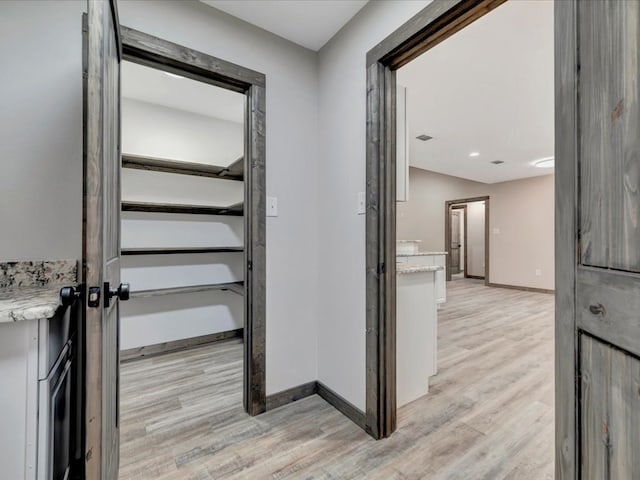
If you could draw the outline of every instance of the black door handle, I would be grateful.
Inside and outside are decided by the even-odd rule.
[[[105,284],[105,291],[107,294],[105,300],[105,308],[110,306],[110,299],[116,295],[121,301],[125,301],[129,300],[130,296],[130,287],[129,283],[121,283],[117,289],[110,288],[110,285],[107,281]]]
[[[82,291],[81,287],[76,287],[70,286],[61,288],[60,293],[61,304],[64,306],[70,306],[74,304],[76,300],[80,299],[82,295]]]
[[[599,315],[604,316],[606,312],[604,307],[602,304],[598,303],[597,305],[590,305],[589,308],[590,312],[594,315]]]

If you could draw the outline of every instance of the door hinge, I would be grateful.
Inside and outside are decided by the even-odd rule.
[[[385,273],[386,273],[386,266],[384,262],[380,263],[379,262],[378,269],[378,274],[381,275]]]
[[[247,269],[251,271],[253,269],[253,265],[251,260],[250,260],[248,261],[247,262]]]

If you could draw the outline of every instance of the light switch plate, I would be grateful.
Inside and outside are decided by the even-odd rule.
[[[359,191],[358,196],[357,215],[361,215],[366,213],[366,196],[365,192],[360,192]]]
[[[266,200],[266,216],[269,217],[277,217],[278,215],[278,201],[277,197],[267,197]]]

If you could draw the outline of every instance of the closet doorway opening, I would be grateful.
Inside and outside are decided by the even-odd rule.
[[[140,472],[169,459],[162,442],[189,432],[220,428],[233,419],[266,411],[265,366],[265,157],[264,142],[265,92],[263,75],[149,35],[122,26],[123,59],[121,73],[121,231],[122,281],[131,285],[130,301],[121,306],[120,343],[120,477],[133,478]]]

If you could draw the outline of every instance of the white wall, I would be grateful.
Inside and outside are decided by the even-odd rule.
[[[317,67],[314,53],[195,1],[168,2],[164,1],[119,1],[121,24],[224,59],[266,74],[266,107],[267,195],[279,197],[279,218],[267,218],[267,297],[266,336],[267,394],[317,379],[317,358],[316,353],[318,293],[318,214],[318,136]]]
[[[424,7],[428,1],[398,1],[370,1],[319,53],[319,106],[320,122],[318,134],[320,151],[318,176],[319,234],[320,281],[317,294],[320,299],[318,342],[318,379],[360,409],[365,410],[365,215],[356,215],[357,193],[365,191],[366,106],[366,53],[374,46]]]
[[[244,125],[215,118],[128,98],[122,98],[122,151],[126,153],[221,166],[227,166],[242,156],[244,148],[243,135]],[[127,83],[127,77],[123,75],[122,82]],[[208,86],[213,89],[218,87]]]
[[[267,193],[279,198],[279,217],[267,220],[267,394],[317,379],[317,368],[318,242],[318,82],[316,57],[314,53],[195,1],[119,1],[120,19],[123,24],[256,70],[266,74]],[[0,100],[4,119],[0,133],[2,172],[0,176],[0,219],[3,229],[0,239],[0,256],[5,259],[81,258],[82,180],[82,121],[81,14],[87,3],[78,1],[64,2],[2,2],[0,17],[0,55],[2,59]]]
[[[80,259],[82,254],[82,69],[81,16],[87,2],[69,1],[44,2],[2,1],[0,7],[0,86],[0,101],[2,116],[0,138],[0,260]]]
[[[490,223],[490,283],[520,286],[554,290],[554,175],[548,175],[492,184],[481,183],[415,168],[410,168],[410,201],[397,204],[397,234],[399,239],[422,239],[420,250],[444,250],[444,201],[490,195],[489,219]],[[540,270],[540,275],[536,275],[536,270]],[[497,227],[499,233],[494,233]]]

